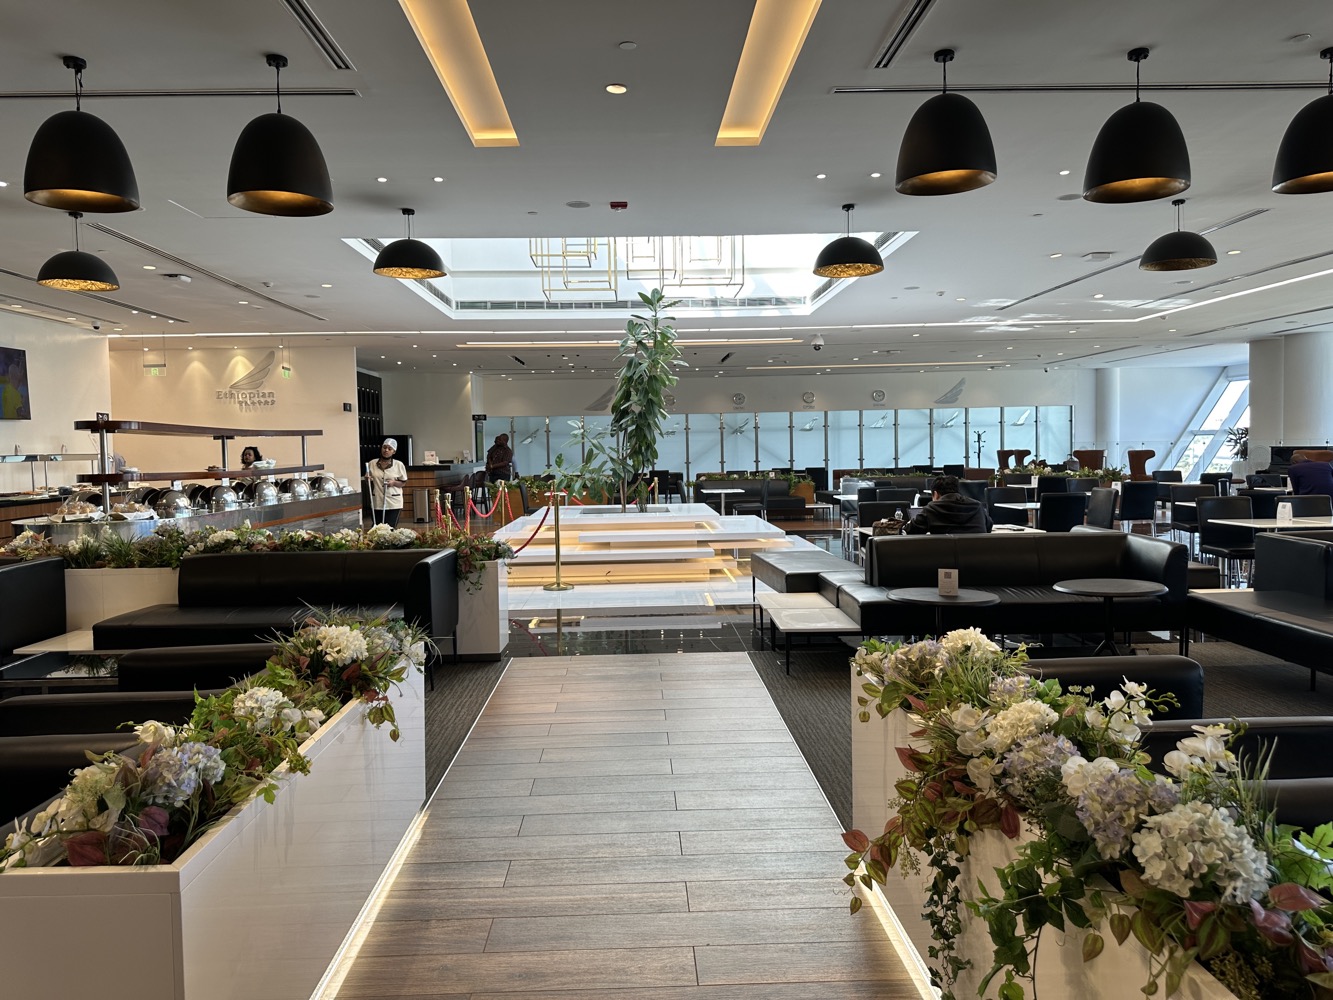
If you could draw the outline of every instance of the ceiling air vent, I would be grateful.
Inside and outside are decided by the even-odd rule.
[[[280,0],[297,21],[303,31],[321,52],[333,68],[340,70],[355,70],[346,54],[304,0]]]
[[[876,69],[886,69],[910,39],[934,4],[934,0],[908,0],[899,10],[886,39],[879,49],[877,56],[872,65]]]

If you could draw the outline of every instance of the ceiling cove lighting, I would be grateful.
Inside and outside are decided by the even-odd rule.
[[[884,267],[882,258],[874,246],[865,240],[850,235],[850,216],[855,207],[853,203],[843,204],[842,209],[846,214],[846,235],[830,242],[819,254],[812,273],[822,277],[849,278],[865,276],[883,271]]]
[[[1150,53],[1146,47],[1131,49],[1127,56],[1136,66],[1135,102],[1119,109],[1104,123],[1095,140],[1086,169],[1083,190],[1083,200],[1100,203],[1133,203],[1178,195],[1190,187],[1191,175],[1188,151],[1181,129],[1171,113],[1159,104],[1141,101],[1139,96],[1140,64]]]
[[[819,8],[822,0],[757,0],[714,146],[755,146],[760,144]]]
[[[42,206],[67,211],[106,213],[135,211],[140,207],[137,181],[126,150],[114,130],[98,117],[81,111],[82,73],[87,64],[81,57],[63,56],[63,65],[74,72],[76,110],[59,112],[46,120],[35,134],[29,149],[24,172],[25,199]]]
[[[83,215],[79,212],[69,212],[70,217],[74,220],[75,250],[56,253],[43,264],[37,276],[37,283],[46,287],[77,292],[97,292],[114,291],[120,288],[119,280],[110,266],[103,260],[95,255],[79,250],[78,235],[78,221]]]
[[[265,63],[275,70],[275,93],[278,111],[254,118],[243,130],[233,150],[227,182],[227,199],[234,207],[260,214],[289,217],[308,217],[324,215],[333,210],[331,181],[322,151],[311,132],[299,121],[281,112],[280,72],[289,64],[285,56],[269,53]]]
[[[519,146],[518,139],[466,0],[399,0],[400,5],[438,77],[474,147],[498,147]]]
[[[947,64],[955,58],[953,49],[942,49],[934,52],[934,61],[942,67],[942,92],[921,105],[910,120],[900,146],[895,187],[898,193],[909,195],[942,195],[966,192],[990,185],[996,178],[996,158],[988,126],[976,105],[964,95],[947,92]]]
[[[389,244],[382,249],[376,258],[373,269],[375,274],[398,279],[427,279],[443,277],[446,273],[440,257],[430,246],[411,237],[411,220],[415,213],[412,208],[402,208],[401,213],[405,217],[407,237]]]
[[[1333,190],[1333,48],[1325,48],[1320,53],[1320,58],[1330,62],[1328,94],[1309,103],[1293,118],[1282,138],[1276,158],[1271,187],[1275,193],[1288,194],[1324,193]]]
[[[1174,199],[1172,203],[1176,207],[1177,221],[1177,230],[1160,237],[1151,244],[1140,258],[1139,268],[1148,271],[1176,271],[1207,267],[1217,263],[1217,254],[1209,241],[1200,234],[1181,230],[1181,209],[1186,199]]]

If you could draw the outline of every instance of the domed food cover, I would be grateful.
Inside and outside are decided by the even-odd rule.
[[[204,495],[208,503],[214,510],[235,508],[239,502],[236,491],[227,485],[216,485],[209,488]]]
[[[291,500],[306,500],[310,498],[311,492],[310,484],[305,479],[293,478],[280,482],[280,489],[283,494],[290,494]]]
[[[191,515],[192,509],[190,499],[184,492],[177,490],[166,490],[158,497],[155,507],[159,517],[186,517]]]
[[[312,478],[310,485],[312,492],[318,496],[337,496],[341,492],[337,482],[333,477],[325,474],[320,474]]]
[[[259,481],[251,484],[249,492],[250,497],[256,506],[275,504],[279,502],[279,489],[274,483],[267,481]]]

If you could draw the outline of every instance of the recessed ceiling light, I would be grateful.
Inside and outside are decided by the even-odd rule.
[[[156,265],[142,265],[142,269],[147,270],[156,270]]]
[[[1102,346],[1100,345],[1093,345],[1094,349],[1098,349]]]
[[[877,179],[882,176],[881,172],[873,172],[868,175],[872,178]]]
[[[150,349],[146,347],[145,347],[141,349],[145,352],[146,352]]]
[[[193,346],[189,346],[188,345],[187,350],[191,350],[191,351],[195,349]]]
[[[1048,256],[1052,259],[1062,258],[1063,254],[1058,252],[1057,253],[1053,253]]]
[[[380,359],[384,359],[387,357],[382,355],[381,354]]]
[[[1173,332],[1177,332],[1178,331],[1174,328],[1170,328],[1172,329],[1168,329],[1168,332],[1175,333]]]
[[[432,353],[432,358],[437,358],[438,356],[439,355],[433,354]]]
[[[150,314],[150,318],[154,319],[158,318],[156,314]]]
[[[170,324],[174,324],[175,320],[173,319],[169,319],[166,321]]]
[[[247,305],[249,304],[248,300],[238,300],[237,304],[242,305]]]
[[[1009,346],[1005,348],[1007,349],[1005,350],[1011,350],[1015,349],[1011,346]]]
[[[16,309],[21,309],[24,307],[20,304],[11,304],[11,308]]]
[[[395,363],[399,365],[403,364],[404,363],[400,360]]]
[[[918,333],[914,333],[913,332],[912,337],[919,337],[922,336]]]
[[[8,186],[8,182],[4,181],[0,181],[0,188],[3,188]]]
[[[1066,176],[1070,174],[1070,170],[1065,169],[1059,171],[1059,176]]]
[[[1057,352],[1057,356],[1063,356],[1063,352]]]
[[[446,179],[442,176],[434,176],[433,181],[437,183],[443,182]]]
[[[134,309],[132,309],[131,312],[133,314],[138,314],[140,310]]]
[[[383,183],[387,183],[387,177],[380,176],[376,178],[376,182]]]
[[[606,85],[605,89],[609,94],[620,95],[626,93],[628,89],[626,85],[618,83],[614,83]]]
[[[112,329],[114,330],[112,331],[119,332],[123,331],[123,328],[120,327],[116,327]]]
[[[983,358],[984,356],[984,354],[979,354],[975,356],[978,358]]]
[[[860,360],[859,357],[856,357],[852,358],[852,361],[858,361]]]
[[[1101,293],[1097,293],[1092,296],[1095,299],[1101,299],[1105,296]]]
[[[319,287],[326,288],[330,288],[334,286],[330,283],[324,283]]]
[[[1237,249],[1233,249],[1233,250],[1226,251],[1228,255],[1239,255],[1242,251]]]
[[[819,173],[815,175],[816,179],[822,180],[827,178],[827,173]]]
[[[957,297],[956,300],[958,302],[965,302],[967,298],[961,297]]]
[[[637,43],[631,40],[625,40],[618,43],[618,48],[627,51],[633,50],[637,48]]]

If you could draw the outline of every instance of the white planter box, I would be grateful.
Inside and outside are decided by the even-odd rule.
[[[1107,927],[1101,928],[1106,950],[1091,963],[1082,962],[1082,932],[1075,929],[1063,934],[1046,927],[1038,950],[1036,996],[1079,997],[1085,1000],[1115,1000],[1140,994],[1137,990],[1148,981],[1148,953],[1131,937],[1120,947]],[[882,832],[889,815],[888,800],[896,796],[894,785],[908,774],[894,748],[911,746],[910,733],[919,727],[905,711],[897,710],[881,721],[873,710],[870,722],[859,722],[857,698],[864,682],[850,666],[852,681],[853,826],[873,838]],[[891,871],[881,894],[926,965],[931,931],[920,915],[927,896],[927,869],[922,857],[922,876],[906,877]],[[978,878],[994,893],[999,887],[994,871],[1015,859],[1017,847],[1030,837],[1025,829],[1018,840],[1010,840],[995,830],[972,837],[970,857],[963,862],[959,884],[965,899],[975,899]],[[984,921],[965,913],[958,945],[960,956],[971,959],[974,967],[961,975],[953,991],[960,998],[977,996],[977,985],[993,965],[993,951]],[[1233,995],[1197,963],[1188,971],[1176,997],[1188,1000],[1234,1000]],[[1004,977],[997,975],[985,997],[995,997]]]
[[[143,569],[67,569],[65,573],[66,607],[66,631],[90,629],[94,623],[110,617],[158,604],[175,604],[177,600],[177,584],[178,570],[167,568]]]
[[[459,594],[458,651],[461,656],[469,656],[474,659],[498,659],[507,646],[509,629],[508,608],[507,564],[501,561],[489,561],[484,564],[480,589],[473,592],[465,582],[460,581]],[[440,652],[447,655],[448,649],[444,645]]]
[[[97,997],[105,1000],[299,1000],[311,994],[424,801],[425,715],[421,674],[415,673],[393,698],[402,736],[397,744],[364,721],[364,703],[354,702],[329,720],[302,748],[311,761],[310,774],[285,777],[273,805],[258,797],[240,806],[171,865],[131,868],[56,868],[15,870],[0,876],[0,968],[4,968],[5,996]]]

